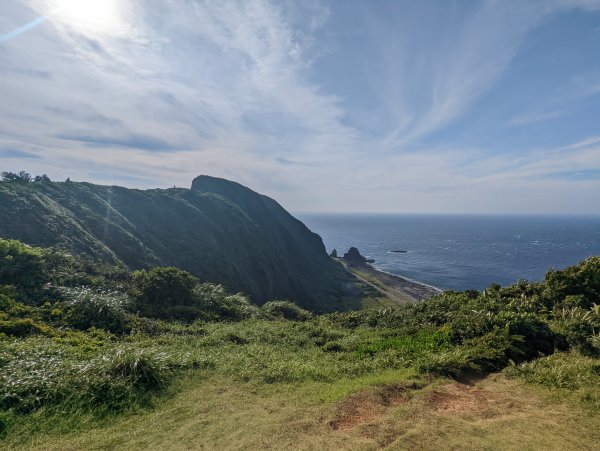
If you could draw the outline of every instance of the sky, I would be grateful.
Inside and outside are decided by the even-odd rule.
[[[232,179],[279,201],[286,209],[297,212],[395,212],[600,214],[600,0],[392,1],[140,0],[1,0],[0,5],[0,170],[48,174],[54,181],[67,179],[140,188],[189,187],[194,176],[205,174]]]

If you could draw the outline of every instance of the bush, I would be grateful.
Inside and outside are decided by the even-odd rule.
[[[417,370],[421,373],[430,374],[437,376],[456,378],[469,373],[482,370],[472,359],[469,353],[466,349],[458,347],[451,350],[439,353],[431,353],[417,366]]]
[[[540,356],[540,354],[547,355],[552,354],[555,350],[557,346],[560,347],[560,337],[555,334],[550,328],[547,322],[533,314],[523,314],[508,312],[503,312],[496,317],[494,321],[498,328],[505,328],[511,336],[518,336],[523,338],[513,344],[512,354],[508,357],[516,361],[529,360]]]
[[[131,320],[130,315],[127,310],[132,304],[130,300],[127,296],[117,292],[106,292],[98,291],[85,287],[81,288],[66,288],[62,290],[64,295],[68,301],[68,310],[66,316],[66,320],[69,325],[81,330],[86,330],[92,327],[106,330],[115,333],[128,333],[131,329]]]
[[[295,321],[306,321],[312,318],[312,314],[306,310],[299,307],[291,301],[272,301],[266,303],[261,307],[261,311],[264,317],[270,319],[285,319]]]
[[[43,254],[41,249],[32,247],[15,240],[10,240],[0,239],[0,285],[13,285],[24,298],[33,302],[41,290],[46,279],[44,267]]]
[[[0,334],[4,334],[8,336],[18,337],[22,338],[31,335],[41,334],[52,335],[52,329],[46,324],[36,322],[30,318],[26,318],[24,319],[20,319],[0,320]]]
[[[160,353],[150,356],[141,351],[129,350],[120,350],[108,358],[107,373],[112,377],[121,378],[125,380],[134,387],[150,390],[160,389],[169,378],[171,371],[168,362],[168,354],[164,353]]]
[[[136,304],[141,314],[145,316],[161,318],[169,317],[169,309],[175,306],[192,306],[194,301],[194,289],[197,284],[197,280],[195,276],[183,270],[173,267],[158,267],[147,271],[145,270],[135,271],[132,275],[132,279],[133,287],[132,294],[136,301]]]
[[[144,403],[149,393],[161,390],[173,378],[175,371],[192,364],[186,355],[180,355],[173,352],[163,352],[154,347],[137,349],[132,345],[112,345],[100,355],[89,356],[75,352],[48,339],[38,338],[32,338],[15,345],[6,353],[7,360],[0,368],[0,409],[13,409],[20,413],[28,413],[41,407],[62,405],[65,410],[119,411],[135,405]]]
[[[418,366],[418,371],[436,375],[456,377],[473,372],[489,372],[504,368],[511,360],[522,361],[525,353],[518,347],[523,341],[523,337],[510,334],[508,326],[503,330],[497,329],[483,336],[468,340],[461,346],[448,351],[430,353]]]
[[[510,328],[506,327],[504,330],[498,329],[483,336],[466,341],[464,345],[470,360],[481,370],[486,372],[499,370],[505,367],[511,360],[519,362],[529,357],[521,347],[525,340],[523,336],[510,334]]]
[[[580,307],[566,308],[555,308],[552,313],[553,318],[550,324],[555,332],[563,339],[561,349],[571,348],[587,354],[597,354],[597,350],[593,345],[592,337],[600,328],[600,306],[595,306],[590,309],[584,309]]]
[[[0,286],[0,312],[7,312],[13,308],[17,303],[14,299],[17,295],[16,291],[13,286],[7,285],[3,285],[5,286]]]
[[[573,303],[574,298],[570,296],[578,296],[579,307],[588,308],[592,307],[593,300],[600,299],[600,256],[595,256],[583,261],[578,265],[572,266],[560,271],[548,271],[545,278],[545,286],[544,295],[551,300],[557,305],[561,303],[566,299],[569,304]]]
[[[229,295],[221,285],[207,284],[199,284],[194,289],[194,306],[200,318],[209,321],[216,321],[220,320],[227,321],[238,321],[249,318],[258,316],[259,312],[258,307],[251,303],[247,297],[240,293],[233,295]]]

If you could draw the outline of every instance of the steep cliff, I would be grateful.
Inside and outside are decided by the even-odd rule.
[[[271,198],[257,193],[237,183],[207,176],[199,176],[193,181],[191,189],[180,188],[141,190],[74,182],[0,182],[0,237],[18,239],[33,245],[57,246],[109,263],[121,263],[132,269],[172,265],[185,269],[197,275],[202,280],[224,284],[229,290],[246,292],[258,305],[273,299],[290,299],[313,311],[329,311],[344,308],[342,296],[347,276],[341,268],[327,256],[322,240]]]

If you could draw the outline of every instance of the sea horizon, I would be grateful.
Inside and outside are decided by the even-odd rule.
[[[540,214],[376,213],[296,213],[297,217],[322,238],[328,253],[335,248],[340,256],[352,246],[357,247],[362,254],[375,260],[373,266],[380,270],[444,290],[485,289],[493,283],[508,285],[523,279],[540,282],[549,269],[563,269],[593,255],[600,255],[600,215]]]

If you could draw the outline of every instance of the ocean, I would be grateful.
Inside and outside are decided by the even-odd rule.
[[[440,288],[457,290],[474,289],[481,290],[493,283],[508,285],[520,280],[541,281],[549,268],[559,269],[575,264],[591,255],[600,255],[600,216],[503,216],[396,214],[296,214],[312,231],[321,236],[328,252],[335,248],[341,256],[351,246],[356,246],[364,256],[375,259],[374,266],[381,270]]]

